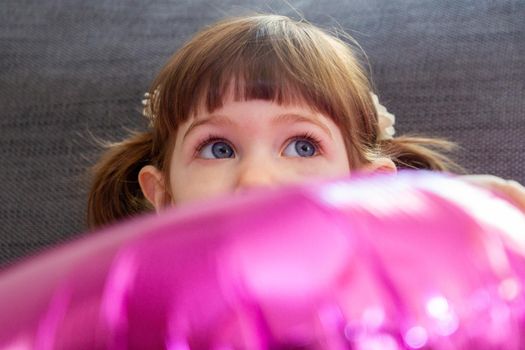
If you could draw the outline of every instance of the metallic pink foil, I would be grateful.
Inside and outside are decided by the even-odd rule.
[[[450,177],[424,172],[407,172],[392,176],[364,177],[254,192],[173,209],[158,215],[148,215],[103,230],[19,264],[0,274],[0,347],[18,349],[385,349],[520,349],[525,347],[525,303],[523,289],[525,270],[525,216],[502,197],[460,182]]]

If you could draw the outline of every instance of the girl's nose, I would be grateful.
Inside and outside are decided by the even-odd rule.
[[[257,160],[246,160],[239,165],[236,184],[236,191],[249,188],[273,186],[283,183],[285,178],[285,169],[280,169],[274,160],[263,159],[259,159]]]

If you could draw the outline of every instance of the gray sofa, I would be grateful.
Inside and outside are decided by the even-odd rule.
[[[84,220],[87,187],[86,170],[95,160],[100,149],[92,139],[118,140],[127,134],[127,130],[143,128],[147,125],[140,112],[141,96],[166,59],[200,27],[225,16],[247,13],[251,10],[297,16],[297,10],[313,23],[326,27],[340,27],[356,38],[368,54],[372,69],[372,77],[382,101],[397,117],[398,134],[415,132],[445,137],[458,142],[462,147],[455,158],[471,172],[493,174],[525,182],[525,59],[525,0],[338,0],[274,1],[270,2],[233,0],[217,2],[197,0],[72,0],[66,1],[42,0],[3,0],[0,9],[0,151],[2,163],[0,170],[0,264],[5,266],[26,255],[77,236],[86,230]]]

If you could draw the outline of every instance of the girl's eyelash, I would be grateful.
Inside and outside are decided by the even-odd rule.
[[[289,142],[292,141],[304,139],[310,142],[316,147],[318,152],[321,153],[323,149],[322,145],[322,141],[311,133],[307,132],[301,134],[299,134],[291,138],[290,138]]]
[[[198,144],[195,148],[195,155],[199,154],[205,146],[206,146],[212,142],[221,141],[229,144],[231,143],[222,137],[216,135],[210,134],[202,140]]]

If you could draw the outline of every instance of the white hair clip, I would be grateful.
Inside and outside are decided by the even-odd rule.
[[[150,93],[146,92],[142,101],[143,108],[142,112],[143,116],[147,118],[150,122],[151,123],[153,123],[154,117],[156,116],[154,116],[151,104],[152,104],[152,96]],[[154,94],[153,98],[157,99],[159,91],[157,88],[154,92]]]
[[[394,125],[395,123],[395,116],[386,109],[386,107],[379,103],[378,96],[372,92],[370,92],[371,97],[375,108],[377,112],[378,118],[379,130],[380,130],[378,138],[380,140],[385,140],[392,139],[395,133]]]

